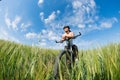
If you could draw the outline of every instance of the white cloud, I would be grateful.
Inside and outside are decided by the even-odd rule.
[[[53,40],[57,40],[61,38],[59,37],[58,36],[55,32],[54,32],[51,30],[42,30],[41,35],[42,33],[41,38],[44,39]]]
[[[48,33],[48,37],[50,40],[54,40],[58,39],[58,38],[54,32],[53,31],[49,31]]]
[[[107,28],[111,28],[112,27],[112,23],[106,22],[102,22],[101,25],[101,27]]]
[[[26,31],[28,27],[29,28],[32,24],[33,23],[29,22],[24,23],[26,22],[22,22],[21,17],[16,15],[14,19],[11,18],[11,20],[8,16],[8,13],[6,13],[5,16],[5,22],[8,28],[16,31],[16,30],[19,31],[17,30],[22,31]]]
[[[96,5],[95,1],[94,0],[90,0],[90,4],[92,8],[93,6],[93,9]]]
[[[38,5],[42,5],[44,1],[45,0],[39,0],[38,3]]]
[[[18,30],[18,24],[20,23],[21,19],[21,17],[20,16],[16,16],[14,20],[12,21],[9,17],[8,19],[8,14],[6,12],[5,17],[5,22],[9,29],[11,26],[12,29],[17,30]]]
[[[7,37],[5,37],[9,35],[8,34],[4,29],[0,28],[0,32],[1,32],[0,36],[2,39],[6,39],[7,41]]]
[[[78,24],[78,27],[81,28],[85,28],[85,25],[83,24]]]
[[[9,31],[7,31],[1,27],[0,30],[0,39],[8,40],[9,41],[13,41],[19,43],[20,43],[20,41],[9,33],[7,32]]]
[[[29,21],[28,23],[24,24],[26,23],[21,23],[20,29],[21,27],[21,31],[26,31],[27,28],[31,26],[31,23]]]
[[[72,5],[74,9],[78,9],[81,8],[82,4],[82,2],[78,0],[74,0],[72,3]]]
[[[49,27],[50,25],[50,29],[54,31],[57,29],[61,29],[61,27],[65,26],[63,25],[68,25],[77,27],[76,29],[80,28],[81,29],[85,31],[85,30],[88,31],[94,30],[97,29],[101,30],[103,28],[108,28],[112,27],[112,26],[115,22],[119,22],[116,20],[118,19],[114,17],[109,19],[107,18],[99,18],[99,16],[95,13],[97,12],[96,9],[96,4],[94,0],[71,0],[69,1],[73,4],[71,5],[69,5],[70,6],[72,7],[68,7],[69,6],[68,5],[65,7],[69,8],[72,10],[68,12],[70,13],[63,13],[63,15],[67,15],[63,17],[59,20],[55,19],[57,18],[57,14],[55,14],[60,12],[58,11],[53,11],[51,15],[48,15],[50,16],[46,19],[44,19],[44,23],[48,25]],[[42,17],[44,16],[41,13]],[[57,25],[59,24],[59,26],[55,26]],[[90,24],[91,26],[88,25]]]
[[[60,10],[57,10],[57,14],[60,14]]]
[[[47,25],[51,24],[49,25],[53,24],[58,14],[59,15],[61,13],[60,10],[56,10],[58,11],[53,11],[50,15],[49,14],[47,18],[44,18],[44,12],[40,12],[40,17],[43,22]]]
[[[43,46],[42,47],[47,45],[46,40],[45,39],[41,39],[39,42],[39,46]]]
[[[94,1],[92,0],[88,1],[90,0],[83,0],[85,1],[81,0],[82,1],[78,0],[73,0],[71,1],[72,5],[69,5],[69,7],[68,6],[67,4],[66,8],[69,8],[72,10],[68,12],[70,13],[67,12],[62,14],[65,15],[67,15],[58,20],[55,20],[55,19],[48,24],[48,25],[52,27],[52,29],[56,28],[56,24],[57,26],[59,23],[59,28],[63,27],[65,25],[77,26],[77,27],[81,25],[79,24],[83,25],[91,23],[94,23],[96,19],[97,21],[98,17],[95,17],[98,15],[94,15],[95,13],[95,8],[96,6]],[[55,12],[58,13],[58,12],[59,11]],[[80,26],[79,28],[81,28]],[[86,28],[85,26],[84,28]],[[71,8],[72,7],[74,8]],[[57,15],[56,16],[57,18]]]
[[[12,26],[10,25],[12,24],[10,19],[9,19],[7,14],[5,14],[5,22],[8,27]]]
[[[54,11],[50,14],[52,15],[49,15],[47,19],[45,19],[45,22],[46,24],[51,23],[54,19],[55,21],[56,15]]]
[[[117,18],[114,17],[110,19],[106,19],[102,21],[101,22],[100,27],[105,28],[111,28],[114,23],[119,21],[117,19]]]
[[[33,39],[38,37],[36,33],[32,32],[27,33],[25,36],[27,39]]]
[[[40,17],[43,22],[44,19],[44,12],[40,12]]]
[[[18,30],[18,26],[17,26],[19,22],[20,24],[21,18],[20,16],[16,16],[14,20],[13,22],[12,20],[12,25],[11,25],[13,29]]]
[[[43,33],[41,34],[47,34],[47,30],[42,29],[44,30],[40,31]]]
[[[40,42],[39,45],[42,46],[42,47],[48,45],[44,42]]]
[[[78,41],[74,41],[77,46],[81,49],[88,49],[97,47],[98,44],[97,41],[93,40],[88,40],[90,41],[86,40],[78,40],[80,41],[76,40]]]

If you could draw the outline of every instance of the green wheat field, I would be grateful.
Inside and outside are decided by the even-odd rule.
[[[43,49],[41,48],[36,47],[32,47],[20,44],[15,44],[17,43],[1,40],[0,41],[0,80],[54,80],[53,73],[53,69],[56,56],[59,54],[60,50]],[[65,75],[63,77],[62,73],[62,69],[61,68],[60,75],[60,80],[120,80],[120,43],[112,43],[114,44],[109,44],[103,47],[99,47],[95,49],[87,50],[80,50],[79,53],[79,60],[77,64],[73,70],[73,74],[68,72],[69,75]],[[66,78],[65,76],[66,76],[68,77]]]

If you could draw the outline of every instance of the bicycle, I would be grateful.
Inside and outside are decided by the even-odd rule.
[[[57,43],[64,43],[62,42],[66,41],[67,45],[65,46],[63,51],[58,55],[55,61],[54,70],[54,77],[55,79],[59,77],[59,71],[61,58],[62,58],[65,53],[66,55],[66,61],[65,61],[67,65],[68,69],[72,69],[75,63],[75,54],[73,50],[72,51],[72,46],[74,45],[71,45],[71,41],[72,39],[76,39],[77,37],[81,35],[80,31],[79,34],[69,39],[65,39],[64,41],[54,41]]]

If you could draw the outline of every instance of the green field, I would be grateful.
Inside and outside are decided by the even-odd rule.
[[[5,40],[0,40],[0,80],[54,80],[53,75],[53,71],[54,61],[56,57],[59,52],[59,50],[44,49],[36,47],[32,47],[24,45],[13,43],[15,42],[3,41]],[[97,49],[87,50],[80,50],[79,53],[79,61],[77,65],[76,64],[77,68],[74,69],[74,74],[69,74],[69,76],[67,75],[68,78],[66,79],[63,75],[62,77],[62,69],[61,71],[60,80],[69,80],[67,79],[73,80],[120,80],[120,44],[114,43],[115,44],[110,44],[106,46],[102,47],[98,47]]]

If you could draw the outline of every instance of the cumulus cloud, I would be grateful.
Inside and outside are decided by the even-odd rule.
[[[54,32],[53,31],[49,31],[48,34],[48,36],[50,40],[54,40],[58,39],[58,38]]]
[[[41,42],[40,41],[39,46],[43,46],[42,47],[47,45],[46,42]]]
[[[98,44],[97,40],[88,40],[80,39],[78,43],[78,41],[74,41],[75,44],[81,49],[87,49],[94,48],[98,46]]]
[[[101,21],[100,27],[105,28],[111,28],[114,23],[119,21],[116,19],[118,18],[112,17],[114,18],[108,19]]]
[[[81,28],[85,28],[85,25],[83,24],[78,24],[78,27]]]
[[[96,9],[97,5],[96,7],[96,4],[94,0],[72,0],[68,1],[72,4],[69,4],[69,7],[68,6],[67,4],[66,8],[69,8],[72,10],[68,12],[70,13],[62,13],[63,15],[67,15],[65,16],[64,16],[60,19],[59,20],[55,19],[59,16],[57,14],[61,13],[60,12],[58,9],[56,12],[54,11],[47,17],[49,18],[44,19],[44,13],[40,13],[41,19],[43,19],[43,22],[52,28],[49,29],[52,29],[54,31],[55,29],[59,29],[65,25],[69,25],[73,27],[76,27],[77,30],[78,28],[83,30],[84,31],[89,31],[97,29],[101,30],[103,28],[111,28],[114,23],[117,22],[117,18],[113,17],[108,19],[109,18],[102,17],[104,18],[99,18],[99,17],[96,12],[97,12]]]
[[[5,22],[8,28],[14,30],[15,30],[19,31],[17,30],[22,31],[27,31],[27,27],[28,28],[33,24],[30,22],[24,22],[20,19],[23,19],[21,17],[16,15],[14,19],[10,19],[8,16],[8,13],[6,13],[5,16]]]
[[[54,22],[57,17],[57,15],[59,15],[61,13],[60,10],[56,10],[58,11],[53,11],[50,15],[49,14],[47,18],[44,18],[44,12],[40,12],[40,16],[41,20],[42,21],[46,24],[48,25],[54,23]]]
[[[74,9],[78,9],[81,8],[82,4],[82,2],[78,0],[74,0],[72,3],[72,5]]]
[[[21,17],[20,16],[16,16],[14,20],[13,22],[12,20],[12,28],[18,30],[18,26],[17,26],[20,21],[21,21]]]
[[[60,14],[60,10],[57,10],[57,14]]]
[[[51,40],[56,40],[60,38],[60,37],[57,36],[56,33],[51,30],[45,30],[43,29],[41,33],[41,38]]]
[[[95,6],[96,8],[94,1],[92,0],[83,0],[85,1],[81,0],[82,1],[78,0],[74,0],[70,3],[72,3],[73,11],[74,14],[71,16],[70,17],[74,16],[72,17],[79,20],[76,20],[78,24],[81,22],[87,21],[89,17],[90,19],[94,16],[95,12]],[[80,21],[80,22],[79,23],[79,21]]]
[[[29,21],[28,23],[24,24],[26,23],[21,23],[20,29],[21,27],[21,31],[26,31],[27,28],[31,26],[31,23]]]
[[[39,42],[39,46],[43,46],[42,47],[47,45],[47,43],[45,39],[41,39]]]
[[[69,6],[69,7],[67,6],[69,5],[65,6],[67,7],[65,8],[70,8],[72,10],[68,12],[70,13],[63,13],[61,14],[66,15],[61,18],[57,20],[56,18],[60,16],[57,15],[61,13],[60,10],[54,11],[47,17],[49,18],[44,19],[44,14],[42,11],[40,14],[41,20],[47,25],[51,26],[52,29],[58,28],[59,27],[60,28],[64,26],[65,25],[69,25],[74,26],[78,28],[83,28],[83,29],[87,27],[86,25],[85,27],[86,24],[93,23],[99,18],[97,16],[97,19],[95,14],[96,12],[95,7],[96,9],[96,5],[94,1],[95,0],[70,0],[71,5],[70,3]],[[59,24],[59,26],[55,26],[57,25]]]
[[[5,14],[5,22],[9,29],[11,26],[12,29],[17,30],[18,30],[18,24],[20,23],[21,19],[21,17],[19,16],[15,16],[14,20],[12,21],[8,16],[8,14]]]
[[[54,11],[50,14],[52,15],[47,16],[49,17],[45,19],[45,23],[47,24],[52,22],[54,19],[55,21],[56,15]]]
[[[60,40],[60,36],[57,36],[56,33],[51,30],[45,29],[43,29],[40,34],[39,41],[39,42],[38,46],[47,48],[51,48],[58,49],[62,48],[63,44],[62,46],[59,44],[55,44],[55,40]],[[53,46],[56,45],[55,47]],[[51,43],[52,43],[52,44],[51,45]]]
[[[28,33],[24,36],[28,39],[34,39],[38,37],[37,35],[39,35],[33,32],[30,32]]]
[[[44,19],[44,12],[40,12],[40,17],[43,22]]]
[[[44,1],[45,0],[39,0],[38,3],[38,5],[42,5]]]
[[[3,30],[5,29],[0,28],[0,33],[1,31],[0,38],[7,40],[8,33],[6,32],[8,31]]]
[[[112,27],[112,23],[108,22],[102,22],[101,25],[101,27],[107,28],[111,28]]]
[[[10,27],[12,23],[11,22],[11,21],[8,17],[6,13],[5,18],[5,22],[8,27]]]
[[[13,41],[19,43],[20,43],[20,41],[9,33],[7,33],[9,32],[1,27],[0,30],[0,39],[8,40],[9,41]]]

